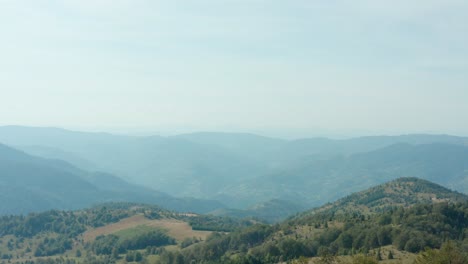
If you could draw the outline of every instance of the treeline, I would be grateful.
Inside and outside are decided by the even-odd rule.
[[[47,256],[51,256],[64,253],[67,250],[72,249],[72,245],[73,241],[69,238],[65,236],[61,235],[56,238],[49,238],[47,237],[40,241],[34,253],[34,256],[37,257]]]
[[[33,260],[17,261],[13,263],[22,264],[85,264],[112,264],[116,263],[115,259],[112,259],[112,258],[108,256],[100,257],[91,256],[87,256],[84,260],[77,260],[70,258],[66,257],[62,257],[50,258],[52,257],[44,258],[38,258]],[[12,263],[11,261],[5,262],[7,261],[2,261],[0,264],[3,264]]]
[[[233,218],[227,217],[214,216],[206,215],[196,215],[198,216],[181,217],[181,219],[187,221],[193,230],[209,231],[222,232],[231,232],[243,228],[250,226],[254,223],[250,220]]]
[[[89,249],[96,255],[111,255],[117,259],[119,254],[127,253],[130,250],[137,250],[176,244],[175,239],[169,236],[160,230],[155,230],[141,234],[128,238],[123,239],[116,235],[111,235],[101,236],[97,237],[94,241],[86,246]]]
[[[40,213],[32,213],[26,216],[4,216],[0,218],[0,236],[10,235],[14,235],[17,237],[24,237],[29,238],[41,233],[51,232],[65,235],[69,237],[75,237],[84,232],[88,226],[97,227],[116,222],[124,218],[129,216],[129,212],[125,210],[107,210],[105,207],[98,209],[87,210],[86,212],[71,212],[54,210]]]
[[[444,241],[452,240],[456,242],[461,252],[468,252],[468,203],[460,203],[454,204],[440,203],[427,205],[417,205],[408,209],[398,208],[385,213],[365,216],[352,215],[342,221],[343,215],[339,216],[340,221],[328,214],[318,214],[302,219],[297,219],[276,226],[256,225],[230,234],[216,233],[209,237],[206,242],[188,248],[175,253],[162,253],[161,259],[172,259],[179,262],[162,262],[166,263],[189,263],[192,259],[199,263],[272,263],[307,257],[319,256],[324,254],[337,255],[366,254],[371,250],[392,244],[401,250],[417,253],[427,248],[440,248]]]
[[[76,260],[67,258],[59,257],[61,258],[54,258],[56,259],[50,258],[39,259],[33,260],[28,260],[20,262],[16,262],[14,263],[21,264],[77,264]],[[1,262],[1,264],[6,264],[5,262]]]
[[[275,229],[268,225],[255,225],[246,228],[241,231],[234,232],[230,234],[218,233],[212,233],[204,243],[197,244],[178,252],[171,252],[165,251],[160,254],[160,263],[164,264],[179,263],[188,263],[192,260],[205,263],[228,263],[229,254],[241,253],[245,255],[250,247],[254,247],[261,244],[270,236],[274,233]]]
[[[138,204],[132,203],[108,203],[84,210],[78,211],[64,211],[54,210],[38,213],[32,213],[25,216],[21,215],[17,216],[4,216],[0,217],[0,244],[5,243],[5,248],[0,254],[0,259],[10,259],[14,256],[45,257],[60,255],[72,249],[75,244],[82,244],[83,242],[81,235],[90,228],[94,228],[117,222],[132,215],[141,214],[150,219],[155,219],[167,216],[178,216],[174,213],[155,206]],[[160,241],[164,241],[170,244],[175,243],[172,238],[167,238],[165,234],[155,233],[149,233],[144,237],[140,237],[134,240],[120,241],[120,248],[127,250],[145,248],[147,244],[154,245],[159,245]],[[10,235],[14,236],[3,242],[3,238]],[[49,259],[46,261],[58,261],[55,259]],[[108,251],[108,256],[112,253]]]
[[[65,235],[71,239],[86,231],[89,226],[94,228],[117,222],[122,219],[140,213],[151,219],[157,219],[165,215],[171,216],[176,214],[162,209],[156,206],[136,204],[134,203],[107,203],[90,209],[79,211],[64,211],[54,210],[38,213],[32,213],[26,216],[4,216],[0,217],[0,237],[7,235],[13,235],[17,237],[21,237],[30,238],[41,233],[55,233]]]

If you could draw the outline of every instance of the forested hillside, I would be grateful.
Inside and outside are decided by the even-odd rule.
[[[449,255],[457,258],[461,264],[466,263],[468,244],[468,197],[427,181],[415,178],[402,178],[346,197],[335,202],[294,216],[283,222],[271,225],[252,220],[239,220],[231,218],[173,212],[154,206],[124,203],[112,203],[80,211],[51,211],[23,216],[5,216],[0,218],[0,256],[6,261],[17,263],[124,263],[130,262],[171,264],[176,263],[278,263],[288,261],[298,263],[306,263],[310,257],[316,263],[334,263],[339,260],[343,263],[376,263],[380,260],[401,263],[410,263],[414,260],[426,262],[431,258],[443,258]]]
[[[253,224],[251,221],[192,214],[182,214],[166,210],[155,206],[127,203],[108,203],[89,209],[77,211],[60,211],[56,210],[30,214],[25,216],[6,216],[0,217],[0,258],[11,263],[65,263],[114,263],[122,260],[139,262],[151,255],[156,255],[164,251],[166,246],[174,245],[183,248],[201,242],[213,231],[224,232],[231,232]]]
[[[337,202],[296,216],[282,223],[271,226],[267,225],[257,225],[229,234],[219,234],[211,236],[209,240],[192,248],[182,250],[175,254],[167,252],[165,258],[181,258],[188,264],[193,258],[199,263],[216,263],[220,261],[224,263],[274,263],[290,260],[296,260],[302,257],[318,257],[322,260],[339,256],[362,254],[367,255],[371,254],[371,260],[386,259],[397,252],[420,253],[426,248],[439,248],[449,239],[460,256],[468,250],[468,197],[462,194],[456,193],[430,182],[413,178],[403,178],[347,197]],[[383,257],[379,249],[386,246],[386,253]]]

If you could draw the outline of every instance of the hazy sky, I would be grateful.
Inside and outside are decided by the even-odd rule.
[[[0,125],[11,124],[109,130],[115,129],[142,130],[226,130],[288,135],[366,133],[403,133],[426,132],[468,135],[468,0],[235,0],[49,0],[0,0]]]

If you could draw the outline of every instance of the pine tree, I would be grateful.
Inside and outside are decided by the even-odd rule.
[[[394,259],[394,257],[391,249],[388,254],[388,259]]]

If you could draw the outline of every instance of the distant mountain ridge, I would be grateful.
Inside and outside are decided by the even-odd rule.
[[[241,209],[232,209],[224,208],[213,211],[208,213],[217,216],[227,216],[235,218],[251,218],[258,219],[264,222],[276,223],[281,221],[285,219],[290,216],[307,209],[302,202],[297,203],[292,201],[288,201],[276,199],[257,204],[249,208],[243,210]]]
[[[183,211],[191,211],[206,212],[225,206],[217,202],[211,201],[198,201],[194,199],[185,199],[175,198],[163,193],[128,183],[119,178],[109,174],[97,172],[87,172],[77,168],[63,161],[35,157],[1,144],[0,145],[0,214],[14,214],[34,212],[55,209],[75,209],[87,207],[97,203],[113,201],[122,201],[154,203],[167,208]]]
[[[255,200],[261,197],[271,199],[276,198],[286,200],[295,199],[308,202],[308,206],[312,207],[335,200],[351,193],[363,190],[372,186],[401,177],[417,177],[429,180],[461,192],[468,192],[468,147],[461,145],[436,143],[432,144],[413,145],[405,144],[396,144],[370,152],[358,153],[347,156],[339,155],[324,159],[311,158],[296,162],[294,166],[244,182],[241,186],[235,186],[229,187],[229,192],[235,197]]]
[[[286,140],[264,137],[251,134],[202,132],[166,137],[157,136],[143,137],[69,131],[64,129],[9,126],[0,128],[0,141],[32,154],[47,158],[61,159],[89,171],[102,171],[122,178],[129,182],[146,186],[179,197],[192,197],[219,201],[234,209],[248,210],[255,205],[277,200],[297,204],[300,208],[313,207],[342,197],[348,194],[400,177],[418,177],[427,179],[462,192],[468,192],[468,138],[443,135],[413,135],[364,137],[340,140],[321,138]]]

